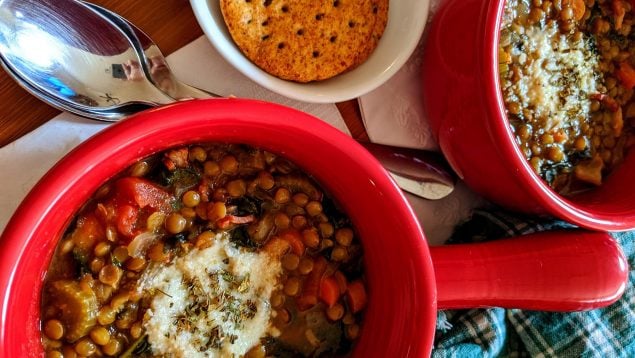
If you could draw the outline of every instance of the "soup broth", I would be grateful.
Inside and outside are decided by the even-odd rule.
[[[520,148],[534,170],[558,192],[568,194],[602,184],[603,179],[611,170],[622,162],[626,152],[634,143],[635,103],[633,92],[635,85],[635,47],[631,46],[635,17],[629,0],[572,0],[542,1],[508,0],[505,7],[500,35],[499,56],[500,82],[509,120]]]
[[[76,216],[58,246],[46,276],[42,297],[42,341],[48,356],[239,356],[254,357],[277,356],[344,356],[349,354],[358,336],[367,298],[363,272],[362,248],[349,219],[313,179],[288,160],[257,148],[232,144],[202,144],[171,149],[138,162],[100,188]]]

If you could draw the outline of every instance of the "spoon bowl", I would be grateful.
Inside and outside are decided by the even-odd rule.
[[[57,100],[50,103],[64,110],[71,108],[86,111],[112,111],[127,104],[154,106],[174,102],[173,98],[160,91],[145,75],[137,52],[124,32],[110,20],[81,2],[64,0],[7,0],[0,3],[0,58],[4,67],[10,71],[28,91],[32,89]]]
[[[23,88],[34,96],[55,108],[80,116],[91,119],[108,122],[115,122],[141,111],[151,108],[156,106],[141,102],[129,102],[122,105],[114,106],[106,108],[98,108],[94,107],[89,109],[82,107],[73,106],[70,102],[62,101],[57,97],[41,90],[33,86],[21,76],[17,74],[6,63],[0,56],[0,66]]]

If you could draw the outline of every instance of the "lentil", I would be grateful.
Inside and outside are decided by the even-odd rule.
[[[189,208],[193,208],[197,206],[200,202],[201,198],[199,193],[193,190],[192,190],[185,192],[183,196],[182,201],[185,206]]]
[[[92,330],[91,329],[90,335],[91,339],[97,344],[102,346],[107,344],[110,340],[110,334],[106,328],[102,327],[97,327]]]
[[[201,147],[197,146],[192,148],[191,148],[189,152],[189,157],[191,161],[195,160],[200,162],[204,162],[207,158],[207,152]]]
[[[285,270],[292,271],[299,267],[300,258],[299,256],[292,253],[287,253],[282,259],[281,264],[282,262],[282,266]]]
[[[102,347],[102,351],[107,355],[112,356],[114,356],[121,352],[122,348],[123,347],[121,342],[115,339],[111,339],[107,344]]]
[[[177,213],[174,213],[169,215],[166,219],[165,225],[168,232],[173,234],[177,234],[181,232],[185,229],[186,224],[186,220],[185,219],[181,214]]]
[[[69,346],[65,346],[62,350],[63,356],[65,358],[75,358],[77,357],[77,353],[75,352],[74,348]]]
[[[313,270],[314,264],[313,260],[305,257],[301,259],[299,263],[298,268],[299,273],[303,275],[307,275]]]
[[[218,163],[211,161],[207,161],[204,165],[204,174],[207,176],[213,177],[219,174],[221,169]]]
[[[64,328],[61,321],[60,321],[56,319],[52,319],[52,320],[47,321],[44,327],[44,332],[46,336],[53,340],[58,340],[62,338],[64,334]]]
[[[229,246],[265,254],[277,268],[271,279],[277,284],[264,293],[257,286],[261,280],[254,270],[243,277],[231,272],[228,255],[227,272],[204,272],[204,276],[216,277],[237,292],[256,289],[272,310],[265,313],[268,327],[253,346],[241,348],[240,355],[251,357],[276,356],[276,347],[264,342],[288,339],[287,329],[295,330],[303,353],[323,349],[329,355],[346,356],[352,344],[338,345],[345,337],[353,341],[358,334],[363,312],[359,306],[351,306],[345,294],[348,282],[363,282],[361,246],[357,242],[350,222],[311,179],[288,161],[257,149],[238,145],[207,144],[172,149],[134,165],[100,189],[100,193],[79,212],[66,237],[62,238],[46,278],[42,299],[42,343],[49,356],[116,356],[126,352],[142,350],[141,357],[166,353],[160,348],[163,329],[195,334],[191,320],[202,319],[199,313],[208,310],[193,292],[219,289],[177,279],[178,290],[147,283],[148,277],[156,277],[164,268],[190,263],[191,255],[212,250],[222,237]],[[160,309],[147,316],[147,310],[164,297],[191,305],[169,325],[162,321]],[[226,321],[241,324],[255,307],[247,302],[244,311],[233,312],[233,291],[225,291],[219,306],[225,307]],[[325,279],[336,280],[339,292],[335,302],[319,294]],[[146,189],[136,197],[127,199],[121,185],[139,180]],[[87,221],[101,226],[103,234],[85,238],[82,226]],[[62,302],[51,296],[63,291],[64,305],[72,306],[77,317],[67,317],[59,306]],[[192,344],[196,351],[213,353],[214,347]],[[123,206],[131,222],[117,221]],[[215,339],[226,339],[224,345],[235,339],[219,331]],[[148,205],[135,205],[146,193],[151,195]],[[170,178],[167,185],[153,182],[151,178]],[[317,326],[334,330],[325,334]],[[334,336],[337,340],[321,340],[325,336]]]
[[[319,234],[315,228],[309,228],[302,231],[302,238],[303,242],[307,247],[312,248],[316,248],[319,246],[320,242]]]
[[[341,319],[344,315],[345,314],[345,310],[342,304],[338,303],[332,307],[328,308],[326,312],[328,318],[333,321],[337,321]]]
[[[84,356],[89,356],[95,353],[97,348],[93,342],[89,339],[85,338],[77,342],[75,346],[75,350],[79,355]]]
[[[47,351],[46,356],[48,358],[63,358],[63,357],[62,353],[56,350],[49,350],[51,351]]]
[[[620,162],[634,133],[633,126],[624,122],[620,115],[633,103],[632,89],[635,84],[635,72],[630,72],[635,66],[635,59],[629,39],[633,37],[632,24],[635,20],[630,3],[622,0],[606,1],[584,1],[580,0],[554,1],[537,0],[527,3],[521,0],[507,0],[504,12],[499,45],[500,82],[509,120],[519,145],[533,169],[558,192],[567,195],[602,183],[595,179],[607,174]],[[627,11],[621,16],[615,13],[612,6],[621,6]],[[596,158],[602,158],[602,165],[588,165]],[[592,169],[597,173],[584,173]]]

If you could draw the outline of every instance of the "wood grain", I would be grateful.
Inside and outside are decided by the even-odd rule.
[[[196,20],[188,1],[184,0],[154,0],[136,1],[114,0],[93,0],[94,3],[101,5],[120,14],[141,28],[156,42],[164,54],[170,54],[202,35],[203,33]],[[31,95],[14,82],[4,71],[0,71],[0,148],[26,134],[44,123],[60,112],[40,101]],[[368,140],[356,101],[352,100],[336,104],[342,115],[354,138],[364,142]]]

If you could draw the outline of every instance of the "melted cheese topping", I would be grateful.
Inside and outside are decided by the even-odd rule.
[[[278,278],[281,271],[280,263],[271,259],[267,254],[251,252],[235,246],[225,236],[217,235],[211,247],[202,250],[194,249],[186,255],[176,259],[169,265],[153,265],[144,272],[139,288],[145,295],[152,295],[151,306],[144,318],[144,326],[154,354],[181,357],[191,357],[244,355],[266,335],[271,328],[270,322],[271,310],[269,302],[272,291],[279,285]]]
[[[548,131],[557,129],[567,124],[568,119],[583,119],[588,117],[590,110],[590,94],[599,92],[596,87],[598,68],[598,59],[591,47],[588,40],[582,39],[575,41],[567,35],[561,33],[556,22],[552,22],[543,28],[533,26],[526,28],[520,36],[521,42],[511,50],[511,54],[515,62],[524,67],[523,74],[518,81],[507,88],[507,95],[513,95],[523,108],[533,108],[534,118],[544,120],[544,128]]]

